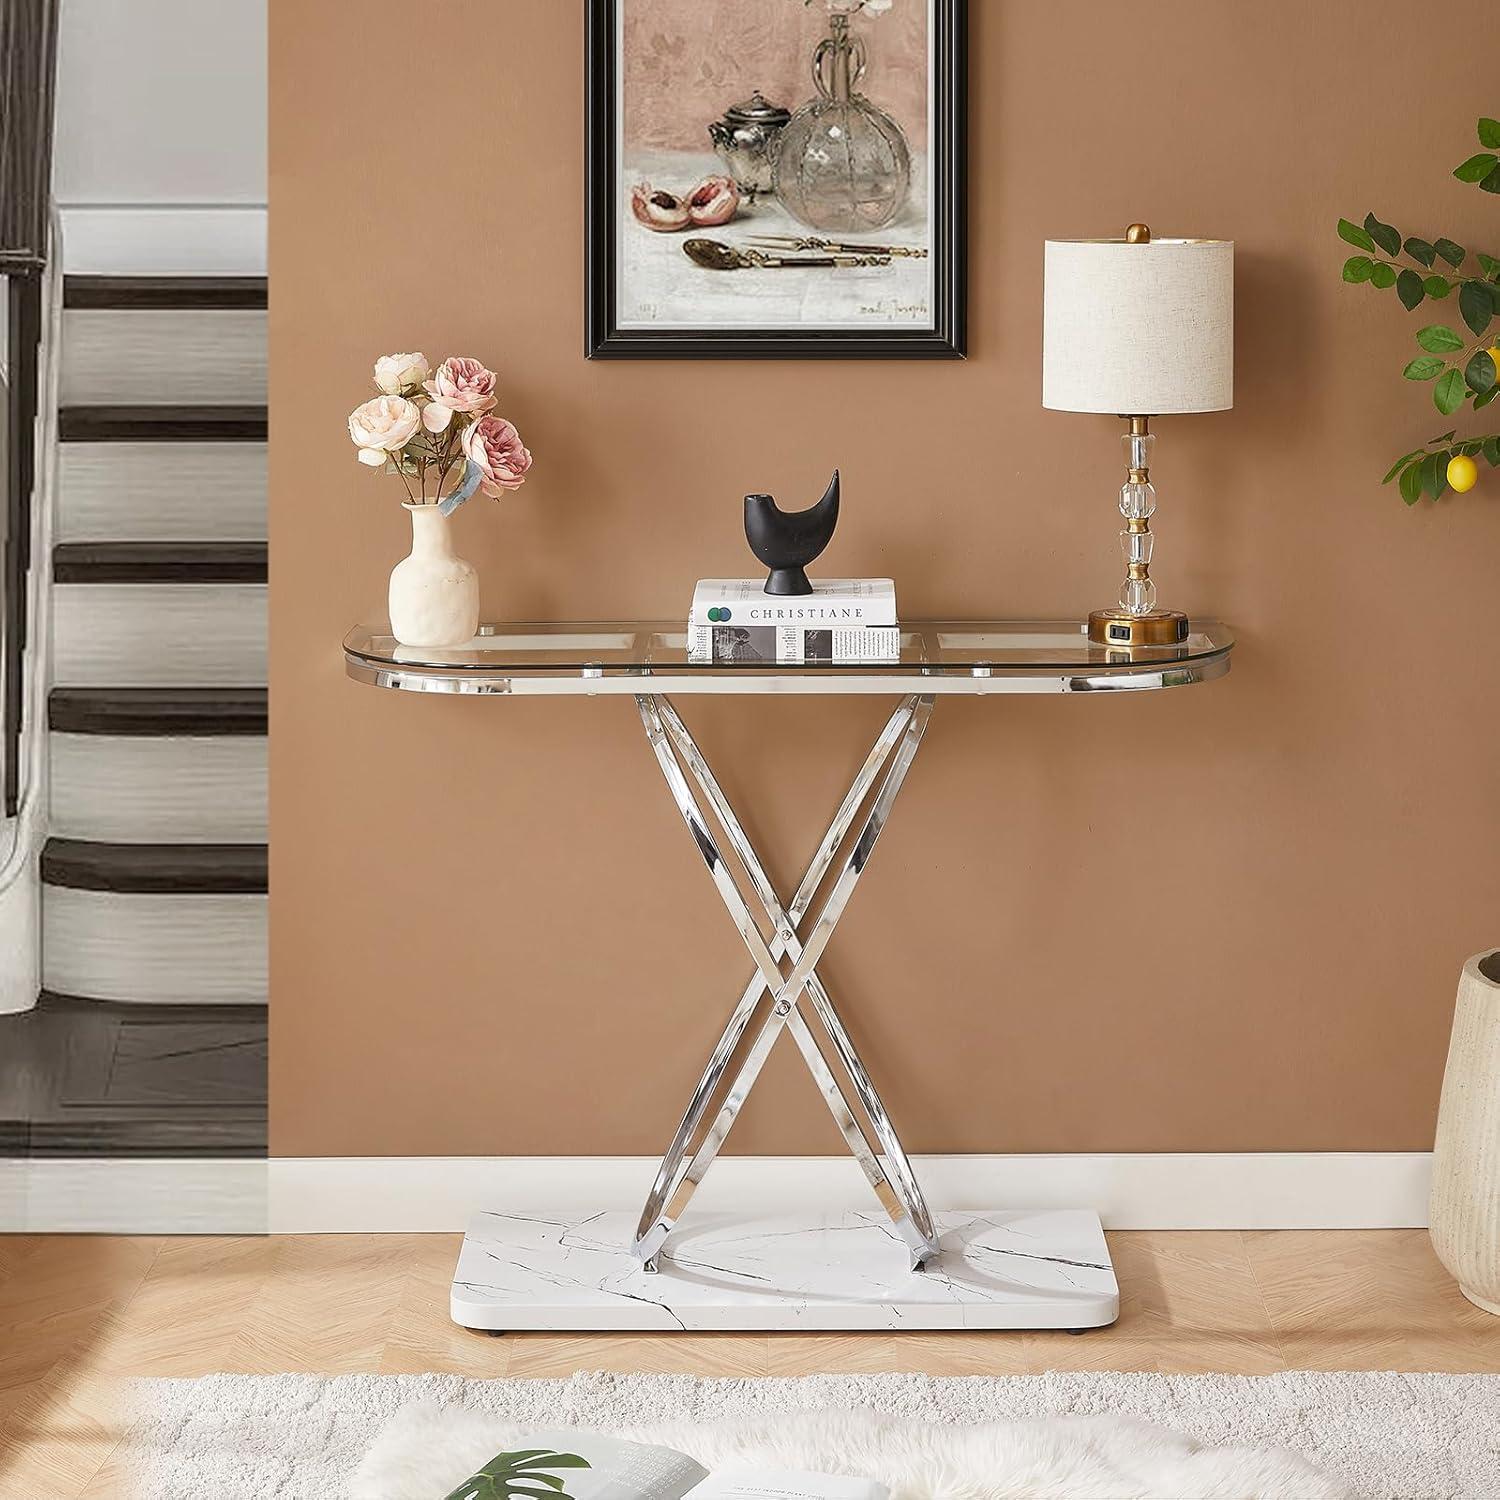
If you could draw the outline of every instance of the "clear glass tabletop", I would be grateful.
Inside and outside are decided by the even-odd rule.
[[[385,625],[354,628],[344,640],[346,670],[352,678],[379,686],[423,691],[514,694],[685,693],[965,693],[1097,690],[1178,686],[1208,680],[1226,673],[1234,637],[1219,621],[1192,620],[1188,638],[1179,645],[1125,648],[1091,643],[1080,622],[1063,620],[923,620],[902,624],[900,658],[892,662],[854,665],[688,662],[686,628],[671,621],[542,622],[485,624],[473,640],[454,648],[417,648],[397,644]]]

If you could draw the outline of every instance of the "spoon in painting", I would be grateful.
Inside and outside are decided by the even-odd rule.
[[[803,237],[772,235],[758,235],[749,240],[750,244],[780,251],[784,250],[801,251],[811,250],[835,253],[859,253],[898,258],[927,258],[929,253],[925,247],[886,245],[876,245],[835,241],[813,236]]]
[[[890,265],[889,256],[859,255],[836,255],[811,257],[769,255],[757,250],[738,248],[719,241],[703,238],[692,238],[684,242],[683,250],[693,262],[702,268],[727,271],[740,269],[845,267]]]

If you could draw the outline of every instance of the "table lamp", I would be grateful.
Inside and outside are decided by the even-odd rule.
[[[1125,646],[1175,644],[1187,638],[1187,615],[1158,607],[1150,569],[1154,539],[1149,524],[1157,503],[1149,474],[1154,437],[1149,430],[1150,419],[1158,415],[1225,410],[1233,406],[1233,241],[1154,238],[1145,224],[1132,224],[1121,239],[1046,241],[1045,249],[1043,407],[1055,410],[1114,414],[1129,424],[1124,438],[1128,476],[1118,504],[1127,526],[1120,534],[1126,569],[1118,607],[1090,612],[1087,635],[1095,642]]]

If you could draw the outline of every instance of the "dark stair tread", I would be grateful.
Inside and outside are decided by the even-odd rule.
[[[129,583],[266,583],[267,574],[267,545],[262,542],[74,542],[58,544],[53,551],[54,582],[61,584]]]
[[[50,837],[43,847],[40,864],[41,878],[46,884],[71,888],[137,894],[264,894],[267,889],[267,850],[265,844],[152,844],[112,843]]]
[[[62,407],[59,416],[59,438],[65,442],[266,442],[268,426],[266,408],[262,405],[219,405],[197,406],[173,405],[73,405]]]
[[[264,736],[267,731],[268,691],[255,688],[173,687],[79,688],[54,688],[49,697],[49,728],[60,733],[124,736]]]
[[[246,276],[143,276],[69,275],[64,278],[64,307],[68,309],[109,309],[136,310],[193,309],[220,310],[264,309],[268,306],[267,278]]]

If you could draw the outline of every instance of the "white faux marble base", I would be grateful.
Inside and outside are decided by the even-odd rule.
[[[661,1250],[661,1271],[648,1274],[628,1250],[636,1215],[621,1211],[582,1215],[482,1212],[470,1223],[452,1289],[451,1316],[464,1327],[500,1331],[983,1329],[1078,1329],[1107,1325],[1118,1317],[1118,1290],[1099,1218],[1087,1210],[961,1212],[934,1215],[942,1250],[921,1273],[909,1271],[907,1249],[878,1211],[837,1213],[816,1221],[803,1217],[747,1219],[729,1214],[689,1214]]]

